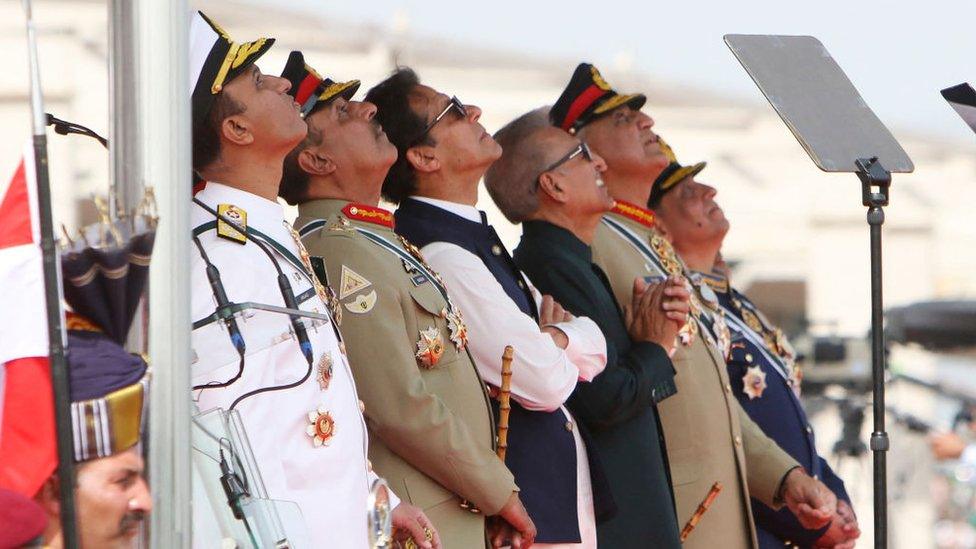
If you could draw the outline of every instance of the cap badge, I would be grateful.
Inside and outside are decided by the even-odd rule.
[[[611,91],[611,88],[607,82],[603,78],[599,71],[595,66],[591,66],[590,69],[593,82],[597,87],[605,91]]]

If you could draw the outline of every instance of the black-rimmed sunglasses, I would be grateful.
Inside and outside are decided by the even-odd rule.
[[[453,109],[462,117],[468,117],[468,112],[464,105],[456,96],[452,96],[450,100],[443,110],[429,123],[426,126],[422,133],[417,138],[413,140],[412,144],[416,144],[423,140],[435,125],[440,121]]]

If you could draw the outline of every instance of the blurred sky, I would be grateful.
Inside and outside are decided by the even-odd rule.
[[[761,102],[762,96],[724,44],[722,37],[726,33],[809,34],[819,38],[846,72],[867,102],[886,124],[942,138],[970,141],[975,137],[938,94],[940,89],[965,81],[976,82],[976,0],[768,0],[604,1],[499,0],[476,2],[457,0],[361,0],[341,3],[330,0],[289,0],[287,4],[334,20],[388,26],[406,26],[413,35],[446,37],[464,43],[558,59],[587,60],[610,68],[630,67],[657,77]],[[283,0],[251,0],[264,5],[281,5]]]

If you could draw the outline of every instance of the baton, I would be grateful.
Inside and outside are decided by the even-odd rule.
[[[511,367],[514,351],[511,345],[505,347],[502,358],[501,377],[502,378],[499,396],[499,417],[497,439],[498,439],[497,454],[500,459],[504,461],[506,457],[508,428],[510,409],[510,391],[512,371]]]
[[[722,490],[722,484],[719,482],[715,482],[708,493],[695,512],[691,517],[680,533],[680,541],[684,542],[694,529],[703,516]]]

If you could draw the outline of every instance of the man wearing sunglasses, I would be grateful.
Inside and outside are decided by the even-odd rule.
[[[836,498],[823,484],[806,474],[801,466],[762,431],[743,410],[732,390],[724,360],[730,349],[730,333],[717,306],[697,292],[691,294],[692,321],[684,327],[673,357],[676,373],[677,394],[660,405],[660,416],[664,429],[679,523],[686,523],[716,482],[722,484],[722,491],[684,544],[684,548],[755,547],[758,539],[750,506],[750,495],[773,508],[788,507],[806,528],[821,528],[829,522]],[[640,295],[634,277],[686,277],[685,265],[656,228],[654,213],[645,208],[653,180],[669,164],[665,146],[652,130],[653,120],[639,110],[646,100],[642,94],[620,94],[611,88],[592,64],[580,64],[548,116],[554,126],[587,142],[607,160],[603,177],[616,205],[594,230],[593,261],[605,272],[618,303],[625,306]]]
[[[593,432],[619,510],[617,516],[599,526],[599,546],[622,548],[679,547],[678,528],[668,474],[666,455],[656,405],[674,394],[674,370],[667,355],[681,326],[687,321],[688,291],[674,279],[650,288],[641,278],[634,281],[636,298],[623,310],[618,306],[604,274],[592,261],[590,247],[597,224],[614,203],[600,177],[606,165],[585,143],[549,125],[544,108],[520,117],[495,134],[506,151],[486,175],[486,184],[495,202],[511,222],[523,224],[523,238],[515,252],[516,263],[545,291],[561,301],[573,314],[586,315],[596,321],[607,339],[608,366],[592,384],[578,387],[569,404],[577,415]]]
[[[399,154],[384,183],[383,195],[400,206],[395,215],[397,231],[419,247],[430,264],[439,272],[465,316],[469,339],[468,349],[485,381],[495,389],[501,385],[500,364],[505,345],[513,346],[515,353],[511,386],[512,403],[506,460],[520,490],[504,509],[484,509],[504,519],[492,533],[495,543],[510,537],[514,546],[526,546],[535,538],[542,544],[595,547],[595,522],[612,509],[599,465],[583,440],[584,435],[563,404],[579,383],[591,381],[606,365],[605,339],[591,320],[571,317],[548,296],[539,299],[476,206],[480,179],[502,150],[478,122],[481,110],[424,85],[410,69],[401,69],[368,92],[366,99],[378,106],[377,117]]]

